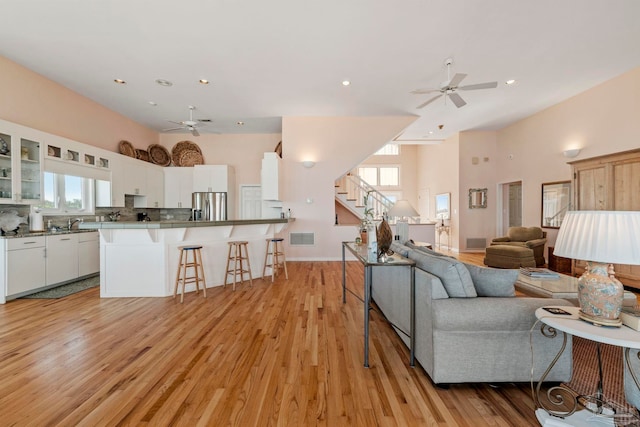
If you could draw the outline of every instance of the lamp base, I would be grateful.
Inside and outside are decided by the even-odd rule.
[[[615,277],[615,273],[611,264],[591,262],[587,262],[587,266],[584,273],[578,280],[578,299],[580,307],[580,318],[594,324],[606,326],[621,326],[622,323],[619,317],[622,305],[624,292],[624,287]]]
[[[597,326],[603,326],[620,327],[622,326],[622,322],[620,318],[616,319],[609,319],[598,317],[584,313],[581,309],[578,314],[580,319],[584,320]]]

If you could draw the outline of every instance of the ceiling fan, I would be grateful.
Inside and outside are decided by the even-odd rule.
[[[195,106],[189,105],[189,120],[179,121],[174,121],[168,120],[170,122],[181,126],[175,127],[161,130],[165,132],[177,130],[186,130],[190,132],[194,136],[201,136],[197,129],[205,126],[201,123],[207,123],[212,121],[208,119],[203,119],[193,120],[193,112],[196,108]]]
[[[445,103],[447,95],[458,109],[467,104],[457,92],[459,90],[472,90],[496,88],[497,86],[497,82],[489,82],[462,86],[458,86],[467,75],[462,73],[456,73],[451,79],[450,72],[450,68],[453,62],[451,58],[445,59],[445,64],[447,67],[447,81],[443,82],[439,89],[418,89],[411,92],[413,94],[425,94],[437,92],[441,92],[415,108],[421,109],[444,95],[445,96]]]

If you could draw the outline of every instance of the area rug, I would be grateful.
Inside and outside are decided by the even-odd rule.
[[[573,373],[571,381],[565,384],[579,395],[592,395],[596,393],[599,375],[596,346],[595,342],[573,336]],[[623,377],[623,361],[622,348],[606,344],[600,344],[603,373],[603,392],[606,400],[613,403],[621,409],[632,412],[637,413],[636,409],[626,401],[624,392]]]
[[[56,287],[22,297],[26,299],[57,299],[91,288],[96,287],[100,285],[100,277],[99,275],[93,276],[86,279],[80,280]]]

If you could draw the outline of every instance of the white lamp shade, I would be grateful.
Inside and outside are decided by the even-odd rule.
[[[411,205],[407,200],[398,200],[388,212],[389,217],[415,217],[420,215]]]
[[[627,264],[640,265],[640,211],[568,211],[564,218],[559,231],[554,250],[554,255],[568,258],[605,263]]]

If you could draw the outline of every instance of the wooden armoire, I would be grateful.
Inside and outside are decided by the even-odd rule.
[[[581,160],[569,162],[572,167],[573,187],[573,210],[603,210],[640,211],[640,149],[628,151]],[[614,265],[616,276],[624,285],[640,289],[640,265],[619,265]],[[573,265],[574,275],[581,275],[587,262],[580,260],[575,260]],[[629,236],[629,238],[640,238],[640,236]]]

